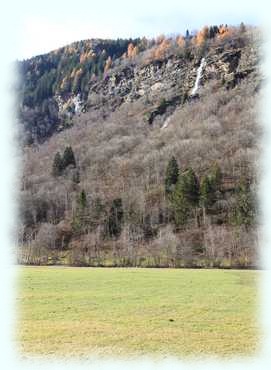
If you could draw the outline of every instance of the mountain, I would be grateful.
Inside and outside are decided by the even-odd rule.
[[[19,234],[18,262],[40,264],[55,263],[79,265],[196,266],[247,267],[257,265],[257,256],[255,191],[260,130],[257,120],[257,104],[263,80],[259,68],[261,35],[258,29],[242,24],[236,28],[223,25],[206,27],[194,34],[179,35],[169,38],[160,35],[156,40],[139,39],[131,40],[90,40],[74,43],[64,48],[18,63],[22,78],[18,93],[20,102],[19,117],[24,166],[21,194],[21,224]]]
[[[77,102],[86,101],[90,88],[89,84],[102,79],[105,70],[113,63],[117,64],[119,58],[125,54],[129,44],[142,48],[139,39],[134,40],[130,39],[124,40],[103,40],[96,39],[77,42],[44,55],[42,55],[17,63],[21,77],[21,85],[19,90],[20,110],[20,122],[22,122],[24,128],[25,142],[30,144],[34,141],[42,141],[55,132],[71,125],[70,116],[76,108]]]

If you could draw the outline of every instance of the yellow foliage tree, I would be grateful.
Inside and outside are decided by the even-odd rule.
[[[108,71],[110,68],[112,64],[112,58],[109,56],[106,61],[104,69],[104,73]]]
[[[131,43],[128,45],[127,52],[127,57],[131,59],[135,57],[139,52],[138,46],[134,46],[133,43]]]
[[[219,28],[219,35],[222,35],[228,33],[228,27],[224,25],[221,25]]]
[[[207,40],[209,32],[209,30],[208,26],[204,26],[196,35],[193,39],[194,44],[198,46],[200,46]]]
[[[75,93],[79,92],[78,91],[80,80],[83,73],[83,71],[81,68],[75,72],[73,81],[72,86],[72,91]]]
[[[87,57],[87,53],[85,52],[81,54],[80,57],[80,63],[84,63],[86,61]]]
[[[180,34],[177,38],[177,40],[176,40],[179,47],[184,47],[185,45],[185,40],[183,36],[181,35]]]
[[[221,40],[222,39],[224,38],[232,35],[234,31],[234,29],[229,27],[226,25],[221,25],[219,28],[219,32],[218,36]]]
[[[170,40],[165,38],[164,38],[160,44],[154,49],[153,56],[154,59],[159,59],[164,57],[167,50],[169,49],[170,45]]]
[[[73,69],[70,76],[71,78],[75,78],[74,77],[76,73],[76,69],[74,67]]]
[[[139,50],[138,46],[135,46],[133,52],[133,56],[134,58],[137,54],[138,56]]]
[[[95,55],[95,54],[91,48],[90,50],[83,52],[80,56],[80,63],[84,63],[85,61],[94,57]]]
[[[155,43],[158,45],[160,45],[166,38],[164,34],[160,34],[162,35],[159,35],[156,39]]]
[[[66,75],[62,81],[60,86],[60,90],[63,92],[68,92],[68,91],[70,87],[70,80]]]
[[[127,57],[130,58],[132,57],[134,46],[132,43],[129,43],[127,50]]]

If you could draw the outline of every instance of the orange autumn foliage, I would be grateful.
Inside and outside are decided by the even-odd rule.
[[[112,58],[109,56],[106,61],[104,69],[104,72],[107,72],[110,68],[112,64]]]
[[[209,32],[209,28],[206,26],[204,26],[202,30],[199,31],[196,35],[193,40],[193,43],[198,46],[202,45],[207,39],[208,37]]]
[[[72,70],[72,72],[70,76],[71,79],[75,78],[79,78],[83,73],[82,67],[81,69],[80,67],[77,71],[75,68]]]
[[[84,63],[86,61],[87,57],[87,53],[82,53],[80,56],[80,63]]]
[[[221,40],[222,39],[226,37],[231,36],[233,33],[233,29],[228,27],[229,26],[221,25],[219,28],[219,32],[218,36]]]
[[[88,50],[90,51],[83,52],[80,56],[80,63],[84,63],[87,60],[94,57],[95,55],[92,50]]]
[[[155,59],[159,59],[164,57],[167,50],[169,49],[170,45],[171,44],[169,39],[164,38],[160,44],[154,49],[153,54],[153,58]]]
[[[70,76],[72,78],[74,78],[76,71],[76,70],[74,67],[73,69]]]
[[[127,51],[127,57],[131,59],[135,57],[137,54],[138,56],[139,51],[138,47],[133,45],[131,42],[128,46]]]
[[[157,37],[155,41],[156,44],[158,45],[162,43],[166,38],[164,34],[162,34],[158,36]]]
[[[181,35],[180,34],[177,38],[177,40],[176,40],[179,47],[184,47],[185,45],[185,40],[183,36]]]

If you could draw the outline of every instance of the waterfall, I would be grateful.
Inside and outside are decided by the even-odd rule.
[[[80,98],[80,94],[78,94],[73,98],[73,102],[75,107],[74,109],[76,114],[82,113],[81,112],[81,105],[82,103]]]
[[[197,74],[195,83],[191,93],[191,96],[195,95],[198,89],[200,81],[202,76],[202,72],[205,65],[205,58],[202,58],[201,61],[200,65],[197,71]]]
[[[169,116],[166,120],[164,124],[161,128],[161,129],[165,129],[168,125],[170,122],[171,116]]]
[[[191,92],[190,96],[194,96],[196,93],[198,89],[199,85],[202,75],[203,69],[205,65],[205,59],[204,56],[201,60],[200,66],[199,66],[197,70],[197,74],[194,86]],[[170,122],[171,118],[171,116],[169,116],[166,120],[161,128],[162,129],[163,129],[167,128]]]

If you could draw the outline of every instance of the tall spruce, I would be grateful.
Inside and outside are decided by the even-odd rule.
[[[201,206],[205,209],[213,203],[214,197],[213,185],[212,181],[208,175],[204,175],[200,183],[200,197],[199,202],[200,200],[200,206]]]
[[[167,167],[166,171],[165,180],[165,192],[168,196],[172,192],[178,180],[179,174],[179,169],[177,161],[175,157],[173,156],[170,160]]]
[[[69,166],[70,165],[74,165],[72,166],[76,167],[76,162],[74,154],[71,146],[67,146],[64,151],[62,160],[63,164],[63,168],[65,168]]]
[[[217,163],[214,163],[211,168],[210,170],[209,177],[212,184],[212,185],[214,191],[218,191],[220,188],[222,181],[222,173],[221,169]]]
[[[88,228],[89,219],[88,214],[87,200],[87,196],[85,191],[84,189],[80,191],[80,192],[77,199],[77,205],[76,210],[73,215],[72,225],[74,233],[75,232],[86,232]]]
[[[187,222],[189,217],[192,212],[197,206],[199,202],[199,183],[197,178],[192,168],[188,168],[186,171],[179,176],[178,181],[174,190],[170,198],[171,204],[173,211],[176,226],[183,225]]]
[[[234,224],[239,225],[244,225],[248,227],[252,225],[255,219],[256,211],[255,201],[255,197],[252,191],[248,180],[243,178],[242,178],[239,183],[237,187],[236,194],[236,204],[234,210],[232,219]]]
[[[171,207],[173,212],[173,218],[176,226],[180,226],[185,224],[187,222],[189,214],[189,205],[183,191],[183,189],[179,180],[170,198]]]
[[[79,206],[81,210],[82,208],[82,210],[86,208],[87,204],[87,198],[85,190],[84,189],[80,192],[79,196],[78,203]]]
[[[54,158],[52,169],[52,175],[55,177],[60,176],[62,172],[63,168],[63,162],[61,156],[59,152],[57,152]]]
[[[189,205],[193,207],[197,205],[199,201],[199,181],[192,168],[188,168],[182,175],[180,184],[185,197],[189,204]]]
[[[122,227],[122,222],[124,214],[122,202],[122,198],[117,198],[113,200],[112,205],[110,209],[108,221],[108,229],[110,237],[117,237],[120,235]]]
[[[75,184],[79,184],[80,182],[80,172],[77,170],[76,169],[72,176],[72,180]]]
[[[246,31],[246,27],[243,21],[242,23],[241,21],[240,26],[239,28],[241,33],[247,32]]]

